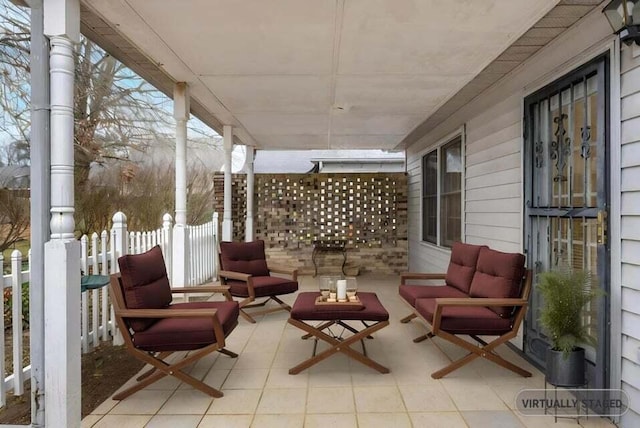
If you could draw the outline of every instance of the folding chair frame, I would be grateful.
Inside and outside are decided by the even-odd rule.
[[[246,320],[252,323],[257,323],[253,317],[284,310],[290,312],[292,307],[287,304],[275,295],[265,296],[265,300],[261,302],[255,302],[256,298],[252,275],[230,271],[220,271],[218,275],[222,284],[225,284],[227,279],[231,279],[246,282],[249,296],[239,301],[240,311],[240,315]],[[291,275],[293,281],[297,281],[297,269],[289,269],[270,266],[269,271],[271,272]],[[260,307],[264,307],[270,300],[272,300],[278,304],[278,307],[268,308],[258,311],[252,311],[250,315],[245,309]]]
[[[316,355],[306,360],[289,370],[289,374],[297,374],[306,369],[324,360],[334,354],[341,352],[361,363],[376,370],[381,373],[389,373],[389,369],[383,366],[367,356],[363,346],[363,352],[358,352],[350,346],[371,336],[371,334],[389,325],[389,321],[378,321],[371,325],[364,324],[366,327],[359,331],[352,327],[347,329],[355,333],[351,336],[343,340],[329,335],[322,330],[336,323],[342,325],[342,321],[336,320],[330,320],[317,327],[308,324],[302,321],[290,318],[287,322],[307,332],[303,338],[307,338],[313,336],[328,343],[331,347]]]
[[[425,319],[426,322],[432,325],[431,332],[427,334],[426,338],[437,336],[467,350],[468,354],[445,367],[431,374],[432,378],[437,379],[441,378],[472,361],[478,358],[484,358],[517,374],[524,377],[531,377],[531,373],[506,360],[495,352],[495,348],[517,336],[518,330],[526,313],[532,280],[532,271],[527,270],[523,281],[522,298],[435,298],[436,304],[432,321]],[[480,345],[475,345],[453,334],[441,329],[442,311],[446,306],[470,307],[474,306],[487,307],[501,306],[506,307],[515,307],[511,329],[488,343],[478,337],[478,335],[486,335],[481,332],[474,334],[468,334]]]
[[[237,354],[224,348],[225,344],[225,335],[222,327],[216,315],[217,309],[126,309],[124,298],[120,283],[120,273],[111,275],[110,282],[110,290],[117,326],[123,334],[125,345],[128,352],[136,358],[152,366],[150,370],[145,372],[137,378],[137,383],[113,396],[113,400],[122,400],[166,376],[173,376],[210,396],[217,398],[222,397],[223,393],[186,373],[182,369],[187,366],[212,352],[217,351],[233,358],[237,357]],[[174,363],[169,363],[166,359],[177,351],[170,351],[152,352],[139,349],[134,346],[131,332],[125,322],[125,318],[203,318],[210,317],[213,322],[213,326],[216,342],[204,347],[191,351],[182,359]],[[219,292],[225,295],[226,299],[232,301],[227,287],[219,286],[199,286],[201,287],[171,288],[172,293],[214,293]],[[237,326],[237,322],[228,333]]]

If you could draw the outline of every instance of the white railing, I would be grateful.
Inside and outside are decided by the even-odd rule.
[[[23,283],[28,282],[30,273],[29,269],[22,271],[22,253],[16,249],[12,253],[10,262],[11,268],[11,273],[7,275],[3,275],[3,303],[5,295],[11,294],[10,303],[11,307],[12,337],[11,345],[12,349],[12,356],[10,360],[13,366],[12,373],[5,376],[3,382],[0,382],[0,405],[4,406],[6,402],[6,392],[13,390],[15,395],[22,395],[24,392],[24,381],[30,377],[30,365],[23,366],[23,314],[22,307],[23,301],[22,297]],[[6,373],[6,347],[5,340],[0,340],[0,350],[2,358],[0,360],[0,373]],[[5,326],[4,311],[6,309],[3,304],[3,312],[0,318],[0,330],[3,334],[4,339]],[[4,268],[4,257],[0,252],[0,268]]]
[[[113,226],[110,231],[104,230],[99,234],[94,232],[89,238],[86,234],[81,237],[81,268],[84,275],[108,275],[118,271],[117,259],[122,251],[130,254],[139,254],[159,244],[162,249],[169,277],[171,278],[172,264],[172,217],[168,214],[164,214],[162,228],[144,232],[128,232],[126,224],[126,217],[118,212],[113,218]],[[3,276],[3,299],[10,294],[12,329],[12,359],[5,358],[7,350],[4,340],[0,340],[0,373],[6,373],[5,360],[12,361],[13,367],[12,373],[5,375],[4,381],[0,383],[0,408],[6,404],[6,392],[13,391],[13,395],[22,395],[24,391],[24,381],[30,378],[30,365],[24,365],[23,328],[22,293],[23,285],[30,281],[30,269],[22,270],[23,256],[20,251],[14,250],[11,256],[10,273]],[[81,341],[83,354],[89,352],[102,341],[108,341],[117,336],[115,328],[113,309],[109,300],[108,286],[83,292],[81,299]],[[196,226],[187,226],[190,232],[189,245],[190,262],[189,271],[189,285],[197,285],[208,281],[216,276],[218,215],[214,214],[212,221]],[[0,316],[0,332],[5,332],[5,318]],[[4,258],[0,252],[0,269],[4,269]],[[118,242],[122,243],[123,251],[118,250]]]
[[[195,285],[202,284],[211,280],[216,276],[217,258],[218,258],[217,251],[216,232],[218,229],[218,214],[214,213],[212,220],[201,225],[193,226],[187,226],[188,230],[189,253],[189,285]]]

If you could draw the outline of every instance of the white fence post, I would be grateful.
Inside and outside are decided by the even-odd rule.
[[[214,211],[212,220],[213,238],[212,246],[213,258],[212,256],[213,264],[213,279],[216,280],[218,275],[218,266],[219,258],[218,254],[219,220],[219,213]]]
[[[112,219],[113,224],[112,231],[115,231],[115,259],[129,253],[129,248],[128,241],[129,235],[127,229],[127,218],[125,214],[121,212],[117,212]],[[115,272],[119,271],[116,261],[115,265],[116,267]]]
[[[88,300],[87,293],[82,293],[81,298],[81,339],[82,353],[89,353],[89,331]],[[89,269],[88,259],[88,237],[84,235],[80,239],[81,245],[81,258],[80,262],[83,275],[89,275],[88,267]]]
[[[173,241],[172,237],[173,219],[169,213],[165,213],[163,217],[161,241],[162,242],[161,246],[165,261],[168,277],[172,279],[172,271],[173,267],[172,260],[173,255],[172,252],[173,247],[172,243]]]
[[[22,309],[22,284],[23,280],[22,269],[22,255],[20,251],[14,250],[11,256],[12,280],[12,321],[13,343],[13,355],[14,395],[22,395],[24,391],[23,385],[24,383],[22,356],[23,348],[23,335],[22,328],[23,324]]]
[[[114,253],[112,257],[114,261],[112,268],[113,272],[118,272],[119,268],[117,262],[118,257],[129,253],[129,248],[128,241],[129,235],[127,231],[127,219],[125,214],[121,212],[117,212],[112,219],[113,224],[112,227],[112,231],[114,234]],[[115,323],[115,316],[113,313],[113,309],[111,306],[111,312],[110,316],[112,325],[113,339],[113,345],[121,345],[125,343]]]
[[[177,287],[184,287],[189,285],[189,266],[190,262],[189,249],[189,228],[185,225],[177,224],[173,226],[172,259],[172,286]]]
[[[109,339],[109,319],[108,315],[110,310],[109,301],[108,286],[106,286],[101,288],[102,297],[101,306],[101,314],[102,340],[105,341]],[[108,243],[109,233],[104,229],[101,234],[101,258],[100,258],[102,266],[100,271],[95,273],[108,276],[109,274]]]

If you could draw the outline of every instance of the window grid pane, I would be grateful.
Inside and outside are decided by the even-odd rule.
[[[423,157],[423,241],[425,241],[437,244],[437,179],[438,172],[437,151],[434,150]]]
[[[462,173],[461,142],[461,137],[456,139],[442,147],[441,184],[441,209],[440,213],[441,217],[440,223],[441,245],[449,247],[456,241],[461,240],[461,195]]]

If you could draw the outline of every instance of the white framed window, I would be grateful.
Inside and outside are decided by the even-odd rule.
[[[422,159],[422,241],[445,247],[451,247],[453,242],[461,240],[462,223],[463,167],[462,136],[458,135],[444,144],[425,154]]]

